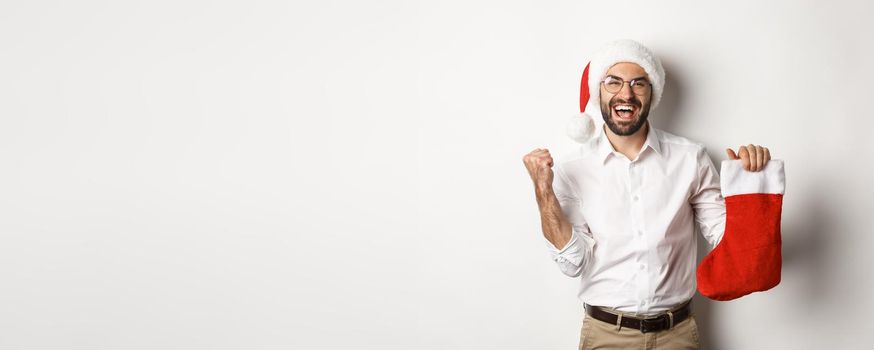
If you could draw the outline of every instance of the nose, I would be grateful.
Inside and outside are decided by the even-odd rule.
[[[631,85],[629,82],[625,82],[621,88],[620,91],[618,91],[616,95],[621,98],[628,99],[632,98],[634,95],[632,90]]]

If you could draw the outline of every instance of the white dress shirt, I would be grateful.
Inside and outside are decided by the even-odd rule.
[[[571,240],[561,250],[546,241],[551,254],[563,273],[580,279],[579,300],[592,305],[611,307],[625,313],[648,315],[669,310],[692,298],[696,290],[696,225],[703,237],[714,247],[723,236],[725,224],[725,203],[720,188],[720,178],[703,145],[649,126],[646,140],[637,158],[630,160],[612,147],[602,127],[598,136],[571,154],[555,162],[553,188],[563,212],[573,226]]]

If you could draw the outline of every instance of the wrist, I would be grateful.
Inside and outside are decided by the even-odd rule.
[[[536,193],[540,196],[548,195],[552,195],[553,193],[553,189],[551,184],[547,183],[543,183],[537,182],[539,183],[535,183],[535,189]]]

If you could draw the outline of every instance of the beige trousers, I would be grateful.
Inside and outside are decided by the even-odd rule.
[[[650,350],[699,349],[699,342],[697,324],[693,315],[670,329],[657,332],[643,333],[636,329],[623,328],[619,329],[616,325],[610,324],[585,315],[581,331],[579,350],[609,349],[633,349]]]

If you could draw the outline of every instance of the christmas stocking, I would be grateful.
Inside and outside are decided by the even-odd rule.
[[[721,166],[721,187],[726,207],[725,232],[720,242],[703,260],[697,270],[697,288],[701,294],[715,300],[727,301],[758,291],[765,291],[779,284],[781,272],[781,215],[783,194],[785,189],[785,181],[783,161],[771,159],[763,169],[756,172],[745,171],[740,160],[724,160]]]

